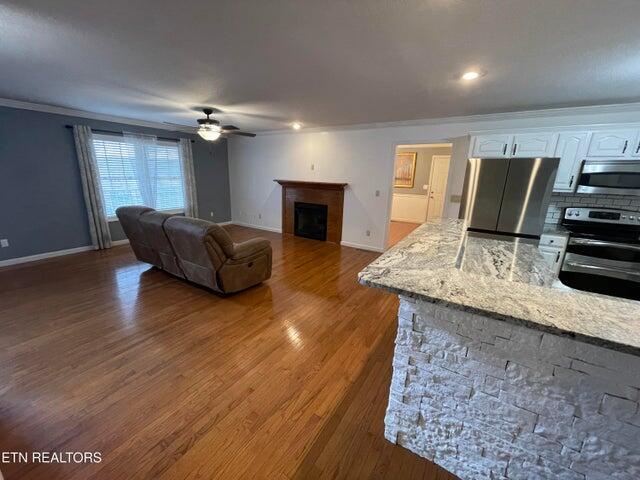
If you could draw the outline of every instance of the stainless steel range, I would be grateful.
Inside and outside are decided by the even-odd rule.
[[[572,288],[614,296],[640,300],[640,217],[638,213],[623,210],[590,208],[577,208],[567,207],[565,211],[562,223],[571,233],[559,278],[562,283]]]

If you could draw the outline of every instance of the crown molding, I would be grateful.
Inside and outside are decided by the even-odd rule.
[[[259,135],[273,135],[315,133],[323,133],[331,131],[343,131],[377,129],[400,127],[423,126],[457,123],[466,123],[536,118],[543,117],[558,117],[576,115],[603,114],[635,112],[640,112],[640,102],[631,103],[555,108],[462,116],[439,117],[401,121],[365,123],[359,124],[304,128],[298,131],[284,129],[257,131]],[[0,107],[7,107],[105,121],[178,132],[193,133],[193,128],[185,126],[183,130],[176,125],[169,125],[159,122],[146,121],[132,118],[98,113],[58,106],[0,98]]]
[[[396,145],[396,148],[441,148],[452,147],[453,143],[409,143],[407,144],[400,144]]]
[[[97,113],[57,106],[0,98],[0,107],[6,107],[69,116],[70,116],[124,124],[178,132],[193,133],[193,130],[186,126],[184,131],[177,126],[172,126],[159,122],[154,122],[135,119],[131,118]]]
[[[402,127],[438,125],[456,123],[467,123],[537,118],[544,117],[561,117],[575,115],[604,114],[634,112],[640,112],[640,102],[618,104],[596,105],[529,110],[462,116],[441,117],[391,122],[380,122],[349,125],[305,128],[295,132],[290,129],[269,130],[259,132],[260,135],[300,134],[305,133],[322,133],[332,131],[341,131],[375,129]]]

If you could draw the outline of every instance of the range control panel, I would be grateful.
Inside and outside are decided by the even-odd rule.
[[[640,214],[631,211],[610,209],[582,208],[566,207],[564,217],[565,220],[602,223],[630,225],[640,225]]]

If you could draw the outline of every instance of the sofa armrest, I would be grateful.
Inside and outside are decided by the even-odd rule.
[[[230,259],[237,260],[250,257],[255,255],[264,251],[271,250],[271,245],[269,241],[265,239],[261,238],[254,238],[243,242],[234,244],[234,253]]]

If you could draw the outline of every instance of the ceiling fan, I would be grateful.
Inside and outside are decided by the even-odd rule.
[[[204,139],[208,141],[217,141],[220,137],[227,138],[232,135],[251,137],[255,137],[257,134],[242,131],[237,127],[233,125],[223,125],[221,126],[219,121],[211,118],[210,115],[214,113],[214,108],[203,108],[202,110],[206,117],[197,120],[199,126],[196,130],[196,133]]]
[[[247,132],[243,132],[237,127],[233,125],[226,125],[220,126],[220,122],[217,120],[209,118],[213,112],[213,108],[203,108],[203,112],[206,116],[206,118],[198,119],[197,121],[199,125],[197,132],[203,139],[210,141],[214,141],[221,137],[225,138],[231,135],[237,135],[242,136],[255,137],[256,134]]]

